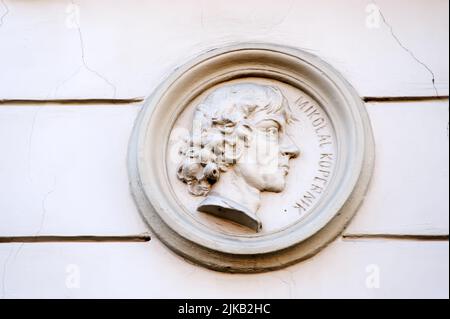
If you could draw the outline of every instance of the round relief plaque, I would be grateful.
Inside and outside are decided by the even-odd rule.
[[[348,83],[330,66],[315,56],[297,49],[267,44],[240,44],[208,52],[178,68],[163,82],[147,100],[137,120],[129,148],[129,171],[132,192],[140,211],[154,233],[171,249],[188,260],[219,271],[252,273],[277,269],[311,257],[341,233],[356,211],[364,197],[373,170],[374,148],[371,127],[362,100]]]

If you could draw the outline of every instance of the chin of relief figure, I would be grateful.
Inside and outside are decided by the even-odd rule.
[[[277,87],[248,83],[242,83],[218,88],[208,95],[195,111],[192,132],[180,152],[183,158],[177,170],[178,179],[187,184],[188,190],[192,195],[206,197],[198,207],[198,211],[211,214],[234,222],[250,228],[258,232],[263,228],[257,214],[260,204],[262,192],[280,193],[285,190],[290,160],[299,156],[300,151],[286,134],[286,127],[295,120],[287,100]]]

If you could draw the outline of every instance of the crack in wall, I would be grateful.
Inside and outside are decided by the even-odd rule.
[[[31,126],[28,144],[28,175],[30,183],[34,182],[33,181],[31,171],[32,171],[31,166],[31,161],[32,145],[37,117],[39,112],[42,108],[43,107],[38,107],[38,108],[33,116],[32,124]],[[40,226],[38,230],[34,236],[38,236],[42,230],[44,221],[47,213],[46,206],[45,206],[47,198],[56,190],[56,176],[53,176],[53,185],[50,191],[47,192],[44,196],[41,204],[42,210],[42,215],[41,219]]]
[[[113,92],[113,98],[116,98],[117,90],[116,86],[104,76],[97,71],[91,67],[89,65],[87,62],[85,49],[84,40],[80,25],[77,20],[77,22],[76,27],[80,45],[81,57],[81,61],[84,68],[88,71],[104,81],[112,90]],[[68,81],[77,74],[80,70],[81,69],[77,69],[77,71],[75,72],[69,77],[61,82],[56,88],[56,93],[62,85]],[[71,0],[71,4],[76,7],[80,6],[76,4],[74,0]]]
[[[44,196],[41,204],[42,212],[40,225],[38,230],[35,234],[34,236],[39,236],[43,228],[45,220],[47,215],[46,202],[49,196],[56,191],[56,176],[54,176],[54,180],[52,189],[47,192]]]
[[[15,254],[13,259],[12,262],[16,262],[14,261],[16,260],[18,256],[25,244],[26,243],[20,243],[20,245],[18,249]]]
[[[6,0],[0,0],[0,2],[4,8],[5,10],[5,12],[1,15],[0,20],[0,26],[1,28],[4,24],[4,20],[6,17],[10,12],[9,8],[5,1]]]
[[[28,143],[28,175],[30,183],[32,183],[31,164],[31,163],[32,143],[34,135],[35,127],[36,122],[39,111],[43,108],[41,107],[42,106],[38,107],[33,116],[32,124],[31,126],[29,138]]]
[[[71,79],[77,75],[81,70],[84,67],[80,66],[75,70],[77,71],[74,72],[68,77],[59,83],[54,90],[54,92],[53,96],[57,96],[58,94],[59,89]],[[48,95],[46,100],[48,100],[49,96]]]
[[[204,17],[204,8],[205,4],[203,0],[201,3],[200,12],[200,21],[202,31],[204,28],[205,30]]]
[[[18,257],[25,243],[21,243],[16,251],[12,260],[11,259],[14,249],[14,247],[12,247],[7,258],[3,267],[2,282],[2,299],[6,298],[6,277],[8,268],[8,264],[14,262]],[[31,154],[33,138],[38,114],[42,107],[38,107],[33,116],[29,137],[28,144],[28,175],[30,183],[32,183],[31,166]],[[44,223],[47,212],[45,205],[45,203],[49,195],[55,191],[56,183],[56,177],[54,177],[54,181],[52,189],[44,195],[41,206],[42,206],[42,214],[39,228],[35,235],[35,236],[39,235],[43,228]]]
[[[274,31],[274,29],[284,23],[285,21],[292,12],[295,4],[295,0],[291,0],[288,8],[281,18],[276,21],[270,26],[269,24],[267,33],[270,33]],[[201,1],[200,12],[200,20],[201,28],[205,30],[205,1]],[[253,14],[252,19],[252,25],[256,24],[255,23],[255,17]]]
[[[392,36],[398,45],[406,52],[420,65],[427,70],[428,73],[430,73],[433,87],[436,96],[440,96],[438,90],[436,86],[436,79],[435,74],[431,68],[424,62],[417,57],[408,47],[406,47],[397,35],[394,30],[393,26],[388,22],[379,5],[374,1],[372,2],[378,9],[378,11],[383,22],[388,28],[390,31],[391,36]]]
[[[286,285],[288,289],[289,298],[287,299],[293,299],[292,284],[286,280],[282,278],[276,278],[278,279]]]
[[[8,264],[13,252],[14,248],[15,247],[11,247],[7,257],[3,266],[2,281],[2,295],[0,299],[5,299],[6,297],[6,277]]]
[[[296,283],[293,271],[287,268],[278,273],[278,272],[271,275],[275,278],[280,281],[286,286],[288,294],[288,298],[291,299],[295,298],[294,297],[295,290],[296,286]]]
[[[90,67],[87,63],[85,55],[85,49],[84,42],[82,34],[81,29],[82,28],[78,27],[78,32],[81,49],[81,56],[84,67],[90,72],[94,74],[100,78],[106,83],[113,89],[113,99],[114,97],[115,99],[117,90],[114,84],[111,83],[106,77],[102,75],[98,72]]]
[[[286,12],[280,20],[270,27],[268,33],[272,33],[276,28],[284,23],[288,17],[293,11],[294,6],[295,4],[295,0],[291,0],[289,7]]]
[[[10,261],[14,248],[14,247],[10,250],[9,254],[6,260],[3,268],[2,283],[2,298],[3,300],[6,296],[6,281],[7,267],[9,263],[13,263],[18,257],[20,253],[25,245],[25,242],[22,242],[14,255],[14,258]],[[45,194],[42,200],[41,206],[42,208],[42,212],[40,224],[38,229],[34,236],[34,237],[39,236],[43,228],[47,213],[46,204],[46,202],[48,198],[51,194],[55,192],[56,188],[56,177],[54,177],[54,181],[52,189]]]

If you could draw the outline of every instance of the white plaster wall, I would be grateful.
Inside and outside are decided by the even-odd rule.
[[[449,250],[447,237],[449,229],[449,163],[448,98],[435,98],[448,95],[448,0],[376,1],[383,15],[377,16],[371,1],[355,0],[208,1],[196,0],[171,1],[149,0],[116,1],[95,0],[0,0],[0,298],[51,297],[75,298],[86,297],[219,297],[303,298],[326,297],[445,297],[449,296]],[[306,49],[328,61],[345,76],[361,95],[371,101],[366,104],[372,123],[377,147],[375,173],[367,198],[343,236],[310,260],[277,272],[246,276],[215,273],[193,265],[174,255],[154,237],[148,243],[47,243],[21,243],[17,236],[108,236],[137,235],[149,232],[129,195],[126,162],[127,144],[134,120],[142,105],[140,98],[147,96],[155,85],[178,64],[203,51],[218,45],[239,41],[269,41]],[[113,103],[118,99],[137,99],[126,103]],[[379,285],[373,285],[373,275],[379,275]],[[389,102],[373,102],[383,98],[395,98]]]

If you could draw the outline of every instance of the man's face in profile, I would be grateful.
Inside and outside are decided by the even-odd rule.
[[[286,177],[289,172],[289,160],[299,155],[299,150],[292,141],[286,134],[286,122],[283,117],[271,114],[261,113],[256,118],[252,119],[251,126],[247,126],[248,133],[247,144],[237,162],[235,168],[236,172],[243,177],[246,182],[251,186],[261,191],[276,192],[281,192],[285,189],[286,183]]]

